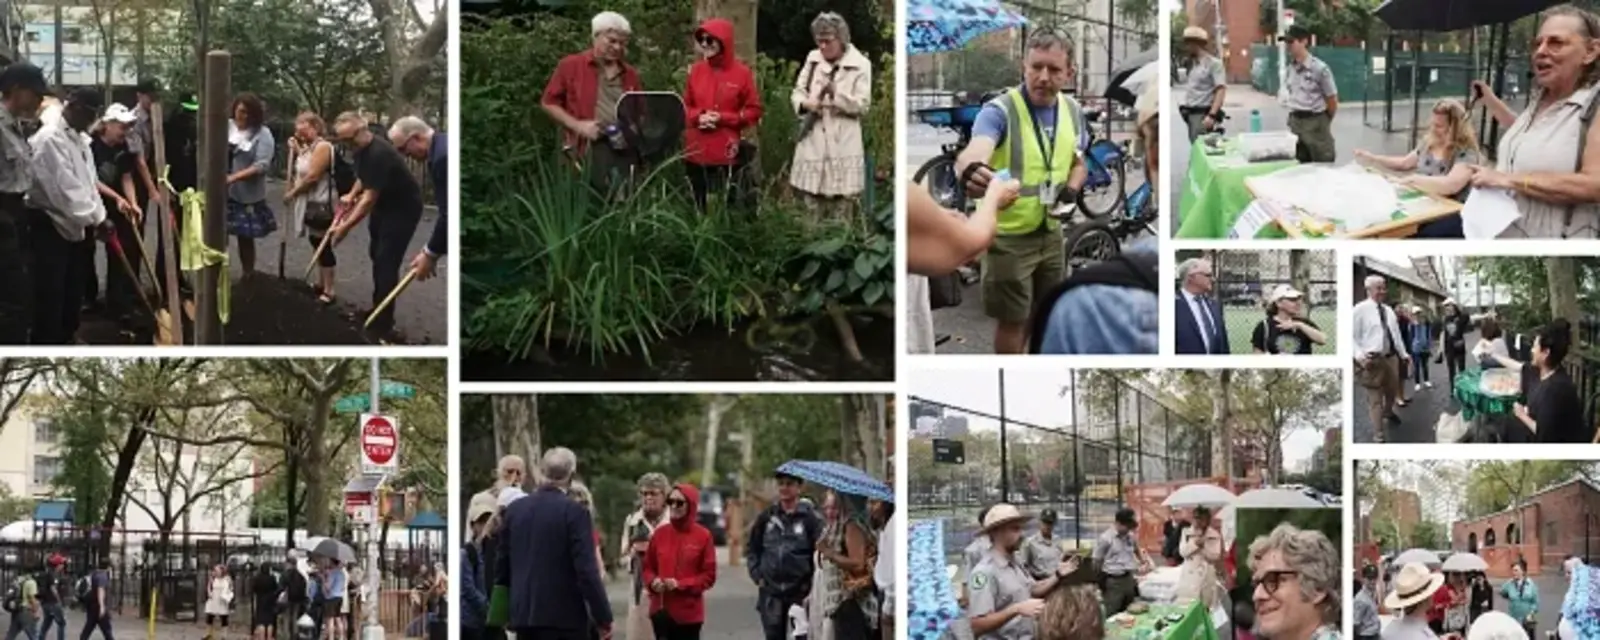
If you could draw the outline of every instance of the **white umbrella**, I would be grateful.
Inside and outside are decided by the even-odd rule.
[[[1413,563],[1419,563],[1431,568],[1437,568],[1442,565],[1442,561],[1437,554],[1430,550],[1417,548],[1408,550],[1397,555],[1391,563],[1394,566],[1399,567]]]
[[[1162,503],[1164,507],[1181,509],[1202,506],[1211,507],[1230,505],[1237,497],[1226,489],[1207,483],[1197,483],[1184,486],[1175,491]]]
[[[1219,515],[1222,519],[1224,539],[1233,540],[1236,533],[1236,513],[1238,509],[1297,509],[1328,508],[1324,504],[1298,491],[1287,489],[1266,488],[1251,490],[1239,495],[1236,499],[1221,510]]]
[[[1468,573],[1488,570],[1488,565],[1481,557],[1472,553],[1457,553],[1452,555],[1443,562],[1442,571],[1449,572],[1463,572]]]

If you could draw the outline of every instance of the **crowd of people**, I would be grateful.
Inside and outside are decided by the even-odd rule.
[[[1067,548],[1055,537],[1056,514],[1050,509],[1040,513],[1037,533],[1024,536],[1024,527],[1032,518],[1013,505],[1000,503],[979,512],[980,532],[963,551],[965,586],[963,604],[972,636],[981,640],[1036,638],[1043,640],[1093,640],[1106,637],[1105,621],[1142,601],[1141,582],[1156,569],[1156,561],[1139,544],[1136,512],[1120,508],[1111,527],[1100,533],[1086,558]],[[1282,525],[1241,549],[1225,544],[1218,520],[1208,508],[1198,507],[1185,514],[1174,512],[1164,526],[1162,556],[1168,565],[1180,567],[1172,599],[1179,603],[1199,602],[1207,612],[1226,611],[1241,639],[1258,637],[1273,640],[1328,640],[1340,638],[1341,605],[1336,580],[1339,550],[1320,532]],[[1225,606],[1226,584],[1234,581],[1240,552],[1246,553],[1253,576],[1238,576],[1240,584],[1254,584],[1249,601]]]
[[[167,290],[164,275],[168,258],[176,260],[181,241],[167,237],[169,225],[183,225],[179,193],[199,188],[198,104],[181,98],[165,118],[163,138],[167,167],[156,167],[153,107],[162,97],[161,84],[149,79],[136,86],[136,107],[107,102],[97,88],[77,88],[58,98],[50,89],[40,68],[20,61],[0,70],[0,144],[5,150],[0,173],[0,278],[0,344],[78,344],[83,311],[101,309],[126,332],[154,320],[139,318],[148,300],[140,275],[145,271],[162,296],[180,295]],[[399,284],[407,247],[423,213],[422,188],[401,157],[427,162],[440,215],[425,249],[408,265],[421,280],[431,277],[446,248],[447,143],[444,135],[414,116],[396,119],[385,138],[373,132],[364,116],[351,112],[339,115],[331,132],[318,114],[307,112],[298,115],[290,148],[291,174],[283,205],[297,235],[331,234],[335,244],[365,219],[369,221],[374,308]],[[266,124],[266,109],[260,97],[244,92],[232,101],[228,131],[226,230],[235,240],[244,277],[256,276],[256,242],[279,229],[279,216],[268,201],[267,183],[277,144]],[[321,253],[317,293],[325,303],[332,303],[336,249],[328,248]],[[405,340],[394,332],[392,304],[369,325],[374,339],[391,342]],[[173,220],[154,220],[155,233],[147,232],[150,202],[167,201]],[[103,242],[106,268],[103,305],[95,254]],[[336,167],[352,167],[342,185]],[[154,262],[146,253],[157,245]]]
[[[838,13],[824,12],[811,21],[811,31],[816,47],[805,59],[792,91],[790,107],[803,119],[788,178],[812,219],[841,219],[849,216],[866,182],[861,121],[872,104],[872,67],[870,59],[851,44],[850,27]],[[566,154],[588,173],[596,188],[606,194],[628,183],[652,159],[641,156],[638,135],[645,114],[622,103],[624,95],[647,91],[637,69],[626,60],[633,27],[624,15],[607,11],[592,17],[592,48],[564,58],[555,69],[540,100],[544,113],[563,128]],[[747,180],[757,150],[744,134],[759,126],[765,109],[754,73],[735,53],[734,25],[728,20],[713,17],[694,29],[695,62],[691,65],[681,97],[685,113],[684,161],[696,204],[702,212],[742,202],[752,189]]]
[[[1154,241],[1140,241],[1123,248],[1119,257],[1068,273],[1060,220],[1054,215],[1057,204],[1073,202],[1089,176],[1083,158],[1090,136],[1078,102],[1062,92],[1075,78],[1073,45],[1064,33],[1044,28],[1029,34],[1022,63],[1024,82],[984,105],[972,130],[972,140],[956,159],[958,181],[981,198],[970,216],[943,208],[922,184],[909,186],[907,208],[909,335],[911,353],[933,353],[936,343],[928,278],[945,276],[980,258],[984,314],[995,321],[994,342],[996,353],[1103,354],[1154,354],[1159,350],[1157,254]],[[1138,138],[1146,154],[1146,180],[1153,182],[1158,170],[1159,112],[1156,83],[1150,83],[1138,101]]]
[[[1539,586],[1528,573],[1527,561],[1518,558],[1511,566],[1511,577],[1495,589],[1485,572],[1436,571],[1421,563],[1382,567],[1371,563],[1363,567],[1356,581],[1353,607],[1355,636],[1361,640],[1430,640],[1453,637],[1469,640],[1541,640],[1547,637],[1575,640],[1581,637],[1563,609],[1566,599],[1552,598],[1563,594],[1542,594]],[[1571,584],[1577,571],[1591,571],[1581,557],[1567,557],[1561,565],[1563,578]],[[1539,613],[1550,608],[1563,612],[1555,629],[1539,629]],[[1589,606],[1588,594],[1579,594],[1583,606]],[[1386,623],[1383,619],[1384,610],[1394,617]],[[1503,600],[1504,612],[1495,608]]]
[[[699,523],[700,491],[690,483],[671,483],[663,473],[646,473],[637,480],[638,508],[624,519],[615,556],[630,584],[627,616],[618,622],[604,587],[608,569],[602,551],[604,543],[588,491],[576,478],[576,455],[559,446],[545,452],[540,470],[543,483],[527,494],[525,462],[517,455],[501,459],[495,486],[474,496],[468,509],[470,536],[462,550],[461,625],[463,638],[626,638],[630,640],[698,639],[706,622],[706,597],[719,581],[717,552],[711,533]],[[779,474],[777,500],[756,516],[745,539],[744,562],[759,593],[755,607],[764,636],[770,640],[802,637],[814,640],[893,638],[893,582],[892,506],[859,496],[827,491],[820,509],[802,495],[806,484],[797,477]]]

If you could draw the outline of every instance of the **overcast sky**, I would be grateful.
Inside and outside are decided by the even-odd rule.
[[[1048,427],[1064,427],[1070,424],[1072,416],[1072,394],[1062,395],[1062,389],[1071,385],[1071,371],[1052,373],[1030,369],[1026,371],[1011,370],[1005,377],[1006,402],[1005,414],[1008,419]],[[945,404],[998,415],[1000,411],[999,372],[994,368],[952,370],[913,370],[908,381],[908,394]],[[1303,470],[1322,441],[1321,433],[1308,429],[1294,431],[1285,438],[1283,450],[1286,467],[1291,470]],[[999,428],[997,421],[969,415],[969,428],[995,430]]]

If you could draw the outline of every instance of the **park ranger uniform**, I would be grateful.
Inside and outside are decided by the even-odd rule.
[[[988,556],[993,544],[987,534],[979,533],[964,550],[964,575],[970,577],[978,564]]]
[[[1107,530],[1097,539],[1092,556],[1099,563],[1102,576],[1103,601],[1107,615],[1121,613],[1138,595],[1136,572],[1140,564],[1136,549],[1137,543],[1132,532],[1121,536],[1113,526]]]
[[[974,568],[968,579],[968,598],[967,619],[973,619],[993,613],[1032,598],[1033,578],[1013,559],[1007,559],[996,553],[987,553]],[[976,640],[1032,640],[1035,634],[1035,619],[1018,615],[997,630],[977,637]]]
[[[1205,132],[1203,122],[1206,116],[1211,113],[1212,105],[1217,89],[1225,86],[1226,79],[1223,61],[1206,51],[1202,51],[1196,58],[1185,79],[1183,96],[1180,110],[1187,127],[1190,142]]]
[[[1324,62],[1314,56],[1308,54],[1303,62],[1291,60],[1286,81],[1286,105],[1289,110],[1288,129],[1298,137],[1296,149],[1297,160],[1303,163],[1333,163],[1336,158],[1335,142],[1331,132],[1332,116],[1327,113],[1327,98],[1338,95],[1332,71]]]
[[[1057,572],[1064,555],[1059,540],[1053,538],[1047,539],[1037,533],[1026,538],[1019,550],[1019,563],[1034,580],[1043,580],[1051,577]]]

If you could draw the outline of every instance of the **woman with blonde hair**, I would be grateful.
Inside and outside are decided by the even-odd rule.
[[[1055,589],[1046,599],[1044,607],[1037,621],[1036,640],[1099,640],[1105,637],[1104,623],[1100,603],[1093,585],[1082,584],[1073,586]]]
[[[1474,167],[1485,161],[1465,107],[1459,100],[1441,99],[1433,105],[1431,125],[1415,149],[1403,156],[1382,156],[1360,149],[1354,151],[1357,159],[1390,171],[1416,173],[1403,179],[1403,183],[1432,194],[1464,202],[1471,189]],[[1460,215],[1453,216],[1420,226],[1416,238],[1463,238]]]
[[[294,131],[289,143],[293,173],[291,186],[285,191],[284,200],[291,208],[296,235],[306,236],[315,251],[334,222],[337,199],[333,175],[335,151],[332,143],[324,138],[326,127],[321,117],[314,112],[306,111],[297,115]],[[337,260],[331,243],[317,257],[319,276],[315,289],[322,304],[331,304],[334,300],[335,270]]]

